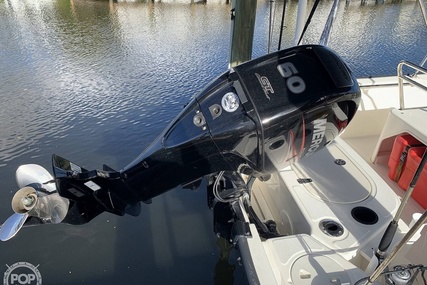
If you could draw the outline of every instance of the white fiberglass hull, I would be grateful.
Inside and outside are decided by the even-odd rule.
[[[238,241],[250,283],[257,284],[354,284],[370,275],[377,264],[374,254],[388,225],[395,215],[405,192],[393,181],[388,178],[388,168],[387,163],[395,136],[401,134],[411,134],[427,145],[427,134],[423,137],[424,126],[427,121],[427,109],[418,106],[427,106],[427,94],[412,86],[405,84],[405,104],[409,107],[407,113],[417,109],[417,117],[411,113],[405,114],[415,121],[408,126],[403,123],[390,123],[390,113],[400,107],[399,93],[396,77],[360,79],[359,83],[363,92],[361,105],[358,112],[344,134],[327,147],[293,166],[277,171],[268,181],[262,182],[258,180],[253,184],[251,202],[260,219],[264,221],[275,220],[280,237],[265,239],[260,238],[254,224],[250,225],[252,237],[241,237]],[[427,263],[427,226],[419,230],[402,248],[389,266]],[[414,217],[425,211],[414,199],[410,198],[400,218],[398,229],[389,250],[399,242],[408,231]],[[376,281],[383,284],[386,280],[382,276]],[[419,275],[414,284],[422,284],[421,279]],[[402,110],[397,116],[402,115],[406,110]]]

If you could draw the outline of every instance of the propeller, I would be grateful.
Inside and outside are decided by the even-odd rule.
[[[57,192],[53,176],[44,168],[39,165],[33,164],[28,164],[19,166],[16,172],[16,181],[20,189],[17,191],[12,199],[12,208],[15,213],[8,218],[3,224],[0,229],[0,241],[6,241],[15,236],[25,223],[28,217],[37,217],[40,224],[47,223],[59,223],[64,219],[68,212],[69,204],[69,200],[60,196]]]

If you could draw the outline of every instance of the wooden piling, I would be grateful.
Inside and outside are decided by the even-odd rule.
[[[235,66],[251,59],[252,53],[255,18],[256,12],[257,0],[232,0],[231,20],[232,20],[231,42],[230,55],[230,67]]]

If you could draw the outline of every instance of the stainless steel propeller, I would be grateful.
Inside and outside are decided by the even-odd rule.
[[[69,200],[60,196],[57,192],[53,176],[44,168],[35,164],[27,164],[19,167],[16,172],[16,181],[20,189],[15,194],[12,200],[12,208],[15,213],[10,216],[3,224],[0,229],[0,241],[6,241],[15,236],[25,223],[28,217],[33,216],[39,218],[42,223],[59,223],[64,219],[68,212],[69,204]]]

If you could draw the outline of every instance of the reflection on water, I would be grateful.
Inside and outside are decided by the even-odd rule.
[[[2,0],[0,4],[0,213],[0,221],[4,221],[11,213],[9,203],[16,188],[14,173],[19,164],[36,163],[50,169],[50,154],[57,153],[89,169],[100,168],[102,163],[120,169],[144,149],[199,89],[228,67],[230,4],[201,4],[119,3],[108,1],[60,0]],[[175,190],[155,199],[151,205],[143,205],[140,217],[118,217],[105,213],[86,225],[75,227],[52,225],[24,229],[11,241],[0,244],[0,267],[23,261],[38,265],[44,283],[76,284],[80,283],[127,284],[207,284],[215,282],[245,284],[243,269],[237,263],[238,253],[232,250],[226,262],[212,230],[212,217],[207,205],[204,191]],[[340,4],[329,45],[344,57],[358,76],[393,74],[399,59],[421,62],[426,52],[427,33],[417,2],[409,1],[376,5],[368,1],[363,7],[358,0]],[[258,4],[253,55],[257,58],[267,51],[269,1],[260,0]],[[303,43],[318,43],[332,1],[322,1]],[[287,4],[286,23],[282,46],[292,44],[297,1],[292,0]],[[276,29],[272,47],[277,47],[277,37],[283,2],[276,1]]]

